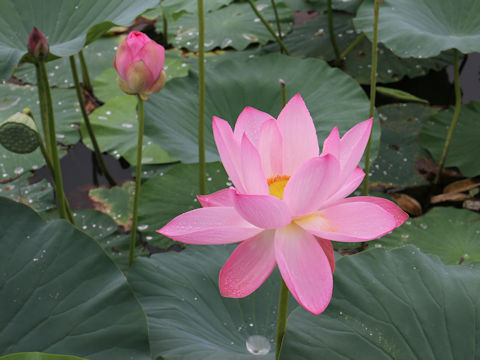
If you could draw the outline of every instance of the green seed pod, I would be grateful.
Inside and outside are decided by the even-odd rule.
[[[4,146],[8,150],[15,153],[23,154],[30,153],[37,149],[40,143],[38,130],[35,123],[31,117],[23,113],[16,113],[0,124],[0,144]]]

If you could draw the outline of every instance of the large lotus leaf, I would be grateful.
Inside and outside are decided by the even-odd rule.
[[[301,94],[313,118],[321,145],[333,128],[337,125],[341,134],[359,122],[367,119],[369,104],[367,97],[356,81],[338,70],[331,68],[320,59],[299,59],[275,54],[242,61],[225,61],[207,67],[206,77],[207,97],[205,117],[206,151],[207,161],[215,161],[219,159],[212,135],[211,119],[214,115],[229,121],[232,126],[241,112],[247,105],[266,112],[276,117],[282,108],[282,102],[279,80],[284,79],[286,86],[288,99],[297,93]],[[145,132],[172,156],[184,162],[198,162],[197,145],[198,120],[197,109],[197,77],[192,71],[188,78],[174,79],[168,83],[161,93],[153,95],[145,106],[146,117]],[[375,125],[373,137],[373,154],[378,147],[379,127]]]
[[[28,172],[16,179],[7,183],[0,183],[0,197],[7,197],[18,202],[28,205],[38,212],[49,210],[56,206],[54,199],[53,189],[49,182],[44,179],[38,182],[32,184],[28,183],[32,173]]]
[[[419,217],[407,220],[406,224],[392,233],[387,235],[371,244],[377,247],[382,247],[389,249],[406,245],[411,244],[419,248],[422,252],[439,256],[444,263],[450,265],[480,262],[480,214],[468,210],[443,207],[435,207],[426,214]]]
[[[200,206],[196,197],[199,193],[198,176],[198,164],[179,164],[174,167],[164,174],[160,172],[160,176],[147,180],[142,186],[140,198],[140,206],[139,213],[138,228],[146,238],[150,242],[159,247],[167,247],[173,244],[172,241],[155,232],[176,216]],[[232,185],[229,181],[221,163],[217,162],[207,164],[207,176],[206,180],[207,188],[207,193],[212,193],[218,190],[226,188]]]
[[[334,278],[333,299],[324,313],[315,317],[298,307],[288,318],[287,332],[282,348],[280,360],[296,359],[363,360],[403,359],[414,360],[478,359],[480,355],[480,331],[477,325],[480,320],[479,280],[480,266],[445,266],[438,258],[425,255],[416,248],[410,246],[389,252],[377,249],[338,260]]]
[[[106,0],[83,0],[78,2],[71,0],[3,0],[0,15],[0,56],[3,60],[0,66],[0,80],[7,80],[20,60],[27,52],[27,38],[33,27],[37,27],[48,39],[51,54],[61,57],[70,56],[81,50],[84,45],[93,41],[114,25],[129,25],[141,13],[147,9],[156,5],[159,0],[147,0],[141,1],[121,0],[113,2]]]
[[[251,295],[242,299],[225,298],[220,295],[218,287],[218,275],[221,267],[234,249],[233,245],[227,246],[192,246],[181,252],[171,252],[155,255],[150,258],[141,258],[137,259],[128,274],[128,279],[147,315],[148,320],[153,354],[155,358],[160,355],[166,360],[195,360],[199,359],[222,360],[273,359],[278,297],[280,285],[280,275],[276,270],[260,288]],[[292,309],[297,305],[293,299],[290,303]],[[251,351],[247,351],[247,341]]]
[[[480,19],[478,15],[480,11],[480,2],[469,0],[459,0],[455,1],[445,0],[405,0],[401,1],[385,0],[380,5],[380,12],[378,28],[378,39],[400,57],[430,57],[438,55],[442,51],[455,48],[466,54],[480,51]],[[365,0],[360,7],[354,22],[357,30],[365,32],[370,39],[372,38],[374,0]]]
[[[479,144],[480,134],[479,120],[480,112],[480,103],[476,102],[472,102],[461,107],[460,116],[454,131],[444,167],[457,167],[464,176],[469,177],[480,175],[480,164],[479,160],[480,154],[480,148]],[[454,111],[453,107],[443,111],[432,117],[426,123],[424,127],[420,138],[422,146],[429,150],[436,161],[439,162],[441,157],[445,140],[447,136],[448,129],[452,120]]]
[[[95,241],[63,220],[57,220],[46,223],[31,209],[8,199],[0,198],[0,303],[0,332],[0,355],[22,351],[40,351],[49,353],[70,354],[97,360],[120,359],[149,359],[149,343],[145,316],[123,275]]]
[[[222,48],[232,47],[238,50],[244,50],[249,44],[256,43],[264,44],[274,39],[265,27],[263,23],[256,16],[249,4],[245,3],[233,3],[226,7],[205,14],[205,48],[207,51],[218,47]],[[182,47],[194,51],[198,51],[198,18],[196,13],[187,13],[175,22],[169,24],[169,42],[178,48]],[[279,16],[282,26],[282,32],[287,33],[291,28],[291,24],[293,20],[292,12],[287,8],[285,4],[278,2],[277,7]],[[274,12],[270,1],[263,1],[256,3],[257,8],[267,20],[273,24],[275,20]]]
[[[113,68],[113,60],[120,41],[121,37],[103,37],[84,47],[83,52],[88,69],[90,78],[93,79],[99,75],[105,70],[109,68]],[[49,81],[51,86],[60,87],[72,87],[74,86],[69,57],[64,57],[47,63],[47,72],[49,75]],[[14,76],[29,84],[36,84],[37,80],[34,65],[30,63],[24,63],[15,71]],[[77,69],[81,78],[80,62],[76,55]]]
[[[393,104],[379,107],[377,110],[380,119],[382,132],[379,153],[375,161],[371,167],[371,183],[378,183],[388,186],[405,187],[409,186],[424,185],[428,183],[421,172],[422,166],[422,162],[429,157],[425,150],[420,147],[420,133],[423,126],[430,116],[438,112],[438,110],[434,108],[418,104]]]
[[[100,148],[104,151],[109,152],[117,158],[124,157],[131,165],[136,165],[138,124],[137,121],[137,99],[135,96],[124,95],[111,99],[102,106],[98,108],[89,116],[91,124]],[[142,163],[147,164],[159,164],[172,162],[176,160],[171,158],[160,146],[153,142],[149,136],[144,136],[143,142],[142,159]],[[82,121],[81,132],[84,144],[91,149],[94,149],[84,123]]]

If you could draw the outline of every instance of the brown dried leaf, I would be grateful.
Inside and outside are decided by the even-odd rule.
[[[468,178],[470,179],[465,179],[453,182],[446,186],[443,191],[444,194],[451,193],[459,193],[468,191],[479,186],[480,186],[480,181],[476,179],[472,179]]]
[[[442,194],[436,195],[431,197],[430,202],[433,204],[449,201],[455,202],[462,201],[468,199],[468,195],[463,193],[444,193],[446,194]]]
[[[408,195],[400,193],[396,193],[391,195],[391,196],[401,209],[414,216],[418,216],[422,215],[422,208],[419,202],[414,198]]]

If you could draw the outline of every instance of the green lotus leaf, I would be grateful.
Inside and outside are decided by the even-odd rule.
[[[232,47],[238,50],[242,50],[252,43],[257,43],[264,44],[270,41],[274,41],[273,37],[253,11],[248,3],[234,3],[227,6],[211,12],[205,13],[205,50],[209,51],[215,48],[225,48]],[[186,13],[176,21],[169,23],[169,43],[178,48],[185,48],[191,51],[198,51],[198,18],[196,13]],[[293,15],[290,9],[283,3],[277,1],[277,7],[279,16],[282,26],[282,32],[287,33],[291,30],[291,25],[293,21]],[[270,1],[264,1],[256,2],[256,7],[269,22],[274,25],[275,19],[274,12]],[[157,26],[162,26],[161,22]]]
[[[480,102],[472,102],[466,105],[462,105],[459,118],[452,137],[451,142],[445,163],[445,167],[457,167],[464,176],[469,177],[480,175],[480,165],[479,161],[480,151],[479,141],[480,135],[480,128],[478,122],[480,111]],[[443,111],[432,117],[425,124],[420,138],[422,146],[429,150],[436,161],[439,162],[441,157],[445,140],[447,136],[448,129],[452,120],[454,111],[453,107]]]
[[[160,356],[169,360],[195,360],[199,359],[222,360],[274,359],[276,321],[278,297],[280,286],[280,275],[276,270],[259,289],[251,295],[242,299],[225,298],[220,295],[218,287],[218,273],[235,246],[192,246],[180,252],[170,252],[137,259],[128,273],[128,279],[147,315],[154,359]],[[297,305],[292,297],[289,306],[292,311]]]
[[[429,117],[437,113],[439,109],[418,104],[392,104],[382,106],[376,109],[380,119],[382,132],[379,153],[371,167],[371,182],[374,184],[380,184],[387,187],[403,187],[423,185],[428,184],[424,171],[425,167],[425,163],[431,159],[425,150],[421,147],[420,140],[420,134],[424,125],[428,121]]]
[[[437,207],[432,209],[427,213],[419,217],[407,220],[406,224],[394,232],[385,236],[377,241],[370,243],[372,246],[390,249],[403,246],[410,244],[415,246],[425,253],[436,255],[446,264],[450,265],[461,264],[466,264],[474,262],[480,262],[480,216],[476,213],[468,210],[445,207]]]
[[[0,291],[0,355],[32,351],[74,355],[94,360],[113,360],[133,358],[141,360],[150,360],[150,354],[146,321],[143,311],[132,292],[125,278],[97,242],[65,221],[57,220],[46,222],[28,207],[5,198],[0,198]]]
[[[33,27],[37,27],[48,39],[51,54],[60,57],[70,56],[80,51],[84,45],[92,42],[114,25],[130,25],[137,16],[147,9],[156,5],[159,0],[149,0],[139,1],[121,0],[113,2],[106,0],[83,0],[79,2],[68,0],[3,0],[0,15],[0,56],[3,60],[0,66],[0,80],[8,80],[14,68],[27,52],[27,38]]]
[[[382,249],[376,249],[338,260],[334,277],[333,298],[325,312],[316,317],[299,307],[290,314],[281,353],[280,360],[300,359],[359,360],[384,359],[434,360],[453,359],[475,359],[479,357],[480,331],[476,325],[480,320],[479,282],[480,266],[445,266],[438,258],[425,255],[416,248],[409,246],[388,252]]]
[[[480,51],[480,19],[477,15],[480,11],[480,1],[460,0],[455,1],[445,0],[405,0],[401,1],[385,0],[380,4],[380,12],[378,28],[378,40],[383,43],[397,55],[405,58],[409,57],[426,58],[435,56],[446,50],[456,49],[465,54]],[[372,37],[374,0],[365,0],[360,7],[354,22],[356,29],[360,32],[365,32],[370,40]]]
[[[359,122],[368,119],[369,101],[358,83],[340,71],[329,67],[327,63],[317,59],[298,59],[276,54],[266,55],[246,60],[228,60],[207,66],[206,79],[207,87],[205,121],[206,157],[208,162],[220,160],[213,139],[211,123],[212,116],[217,116],[228,121],[233,127],[238,116],[246,106],[251,106],[277,117],[282,107],[282,100],[279,79],[285,80],[288,100],[297,93],[301,94],[309,110],[315,124],[320,145],[336,125],[342,134]],[[159,94],[153,94],[145,105],[145,133],[149,136],[171,155],[183,162],[198,162],[197,134],[198,130],[197,97],[197,75],[192,71],[188,77],[170,80]],[[373,133],[373,155],[378,148],[379,126],[375,125]]]

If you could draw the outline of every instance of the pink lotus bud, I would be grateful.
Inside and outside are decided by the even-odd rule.
[[[40,32],[35,26],[30,33],[28,38],[27,45],[28,51],[35,59],[39,60],[43,59],[48,55],[49,51],[49,46],[46,38],[41,31]]]
[[[132,31],[120,44],[114,60],[114,66],[119,75],[118,81],[121,89],[128,94],[138,94],[145,98],[150,94],[160,91],[164,86],[166,79],[165,71],[163,70],[165,51],[163,47],[152,40],[146,35],[140,32]]]

